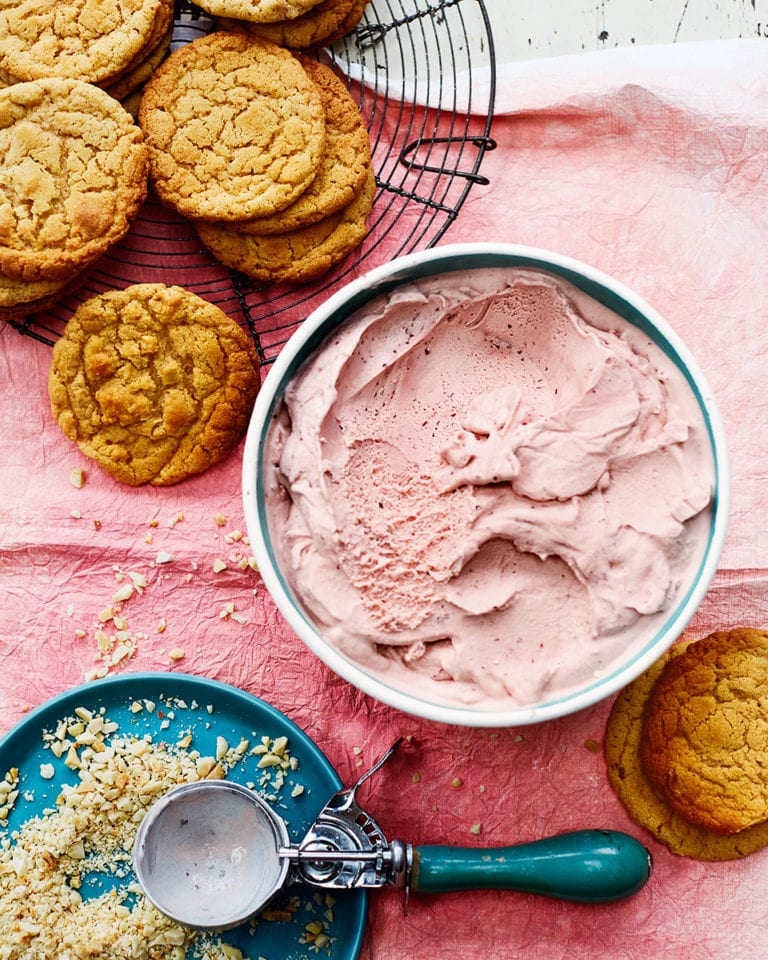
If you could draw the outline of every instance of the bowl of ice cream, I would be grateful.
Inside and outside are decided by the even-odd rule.
[[[406,255],[351,282],[310,315],[283,349],[265,379],[248,429],[243,466],[243,496],[248,533],[265,585],[291,628],[335,673],[380,701],[417,716],[459,725],[494,727],[529,724],[572,713],[611,695],[640,674],[680,636],[708,589],[722,550],[728,516],[729,466],[723,427],[711,390],[689,348],[657,312],[624,285],[585,264],[539,249],[501,244],[448,245]]]

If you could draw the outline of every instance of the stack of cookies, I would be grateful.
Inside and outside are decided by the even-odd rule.
[[[342,81],[326,66],[261,37],[233,31],[222,31],[200,38],[174,52],[155,72],[145,88],[137,116],[150,150],[150,176],[160,200],[194,222],[202,243],[225,265],[255,279],[270,282],[301,282],[318,278],[360,244],[366,233],[366,218],[373,202],[375,183],[368,135],[358,109]]]
[[[24,0],[24,2],[4,2],[0,8],[0,84],[6,85],[51,77],[74,78],[100,86],[118,100],[125,100],[140,88],[168,52],[173,28],[174,0],[97,0]]]
[[[613,707],[606,730],[605,754],[610,782],[631,816],[676,854],[704,860],[728,860],[742,857],[768,846],[768,631],[740,626],[696,640],[680,642],[620,694]]]
[[[317,45],[330,43],[352,31],[361,21],[367,0],[203,0],[198,4],[214,16],[221,27],[228,30],[238,30],[258,36],[294,50],[304,50]]]
[[[78,79],[50,77],[0,87],[0,319],[18,319],[49,306],[74,284],[86,268],[126,234],[147,193],[148,157],[142,134],[121,104],[99,87]]]

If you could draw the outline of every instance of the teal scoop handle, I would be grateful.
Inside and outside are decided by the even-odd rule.
[[[609,830],[591,829],[566,833],[518,845],[490,848],[466,848],[435,845],[414,846],[411,873],[411,891],[423,893],[436,893],[487,888],[533,893],[559,899],[587,903],[613,902],[633,895],[645,885],[651,873],[651,854],[642,844],[627,834]]]

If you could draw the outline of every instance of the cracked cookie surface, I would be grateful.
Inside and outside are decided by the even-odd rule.
[[[325,113],[319,93],[300,63],[289,51],[261,38],[223,31],[202,37],[174,52],[157,70],[145,88],[139,111],[139,123],[145,133],[150,151],[150,176],[163,202],[192,219],[233,221],[269,215],[290,205],[310,184],[319,169],[325,147]]]
[[[105,293],[82,303],[68,323],[64,334],[54,347],[49,383],[52,412],[63,432],[116,479],[129,485],[171,485],[209,468],[229,453],[244,435],[260,381],[256,351],[248,335],[217,306],[182,288],[153,284],[137,284],[122,290]]]
[[[129,65],[147,42],[159,20],[166,16],[173,6],[167,0],[25,0],[0,0],[0,68],[20,82],[53,76],[75,78],[94,83],[104,81]]]
[[[300,61],[320,93],[326,116],[326,146],[324,156],[317,174],[306,190],[289,207],[272,215],[236,224],[236,229],[245,233],[260,235],[287,232],[316,222],[350,204],[365,184],[372,161],[368,133],[358,109],[345,85],[329,67],[302,56]]]
[[[710,634],[690,647],[666,667],[651,692],[645,716],[641,757],[647,777],[673,808],[689,821],[721,834],[732,834],[768,819],[768,633],[749,629],[737,629]]]
[[[211,15],[239,19],[256,22],[268,22],[298,17],[318,4],[321,0],[198,0],[198,5]]]
[[[14,85],[0,90],[0,273],[18,280],[63,279],[85,266],[124,236],[146,195],[148,160],[141,132],[121,105],[98,87],[78,80],[51,78]]]
[[[270,282],[284,282],[299,283],[315,279],[323,275],[361,243],[367,233],[366,218],[371,209],[376,187],[374,172],[371,168],[363,188],[348,206],[314,224],[281,234],[258,236],[241,233],[222,225],[200,222],[196,226],[201,241],[220,262],[253,278]]]
[[[705,662],[712,654],[707,650],[709,643],[697,650],[704,640],[679,642],[617,696],[607,723],[604,748],[608,777],[612,787],[631,817],[676,854],[706,861],[723,861],[744,857],[768,846],[768,823],[765,819],[730,834],[723,834],[691,821],[670,804],[664,792],[657,788],[646,771],[642,754],[648,752],[648,746],[644,743],[646,727],[652,715],[651,698],[659,679],[670,669],[670,676],[688,673],[692,663]],[[758,635],[761,649],[766,635],[761,631],[738,631],[714,634],[716,645],[723,645],[725,638],[735,633],[737,639],[744,632]],[[739,682],[735,678],[724,680],[723,690]],[[688,662],[673,670],[675,662],[684,656]],[[677,721],[670,717],[671,730],[677,726]],[[703,675],[712,672],[705,665]],[[744,720],[754,707],[748,707]],[[700,673],[697,665],[692,673]]]
[[[361,21],[367,0],[323,0],[319,4],[299,17],[271,22],[258,23],[244,20],[237,20],[220,17],[218,21],[224,29],[256,34],[264,38],[292,49],[301,50],[343,36],[354,28]]]

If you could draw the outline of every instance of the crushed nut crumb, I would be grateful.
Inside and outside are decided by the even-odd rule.
[[[136,828],[152,801],[173,786],[205,777],[225,777],[231,769],[251,756],[248,736],[242,736],[233,747],[223,736],[216,739],[215,756],[202,756],[194,748],[193,726],[182,727],[171,741],[162,742],[132,726],[129,734],[123,733],[102,708],[94,711],[81,706],[43,732],[43,746],[50,751],[51,761],[40,765],[40,775],[55,782],[58,763],[76,772],[75,783],[66,777],[57,782],[58,796],[53,805],[0,837],[0,960],[84,960],[98,956],[104,960],[179,960],[244,960],[241,950],[222,939],[226,934],[204,934],[181,927],[157,911],[144,896],[131,871],[131,851]],[[263,771],[262,780],[273,803],[282,784],[278,779],[283,764],[292,769],[298,767],[285,737],[262,737],[258,745],[279,761],[279,770]],[[181,699],[162,698],[162,703],[140,698],[126,704],[136,723],[144,711],[185,724],[186,703]],[[294,934],[315,953],[331,945],[332,900],[311,909],[324,911],[324,919]],[[13,767],[0,781],[0,817],[5,823],[19,796],[19,770]],[[264,911],[257,922],[275,920],[290,922],[300,906],[296,896],[278,911]],[[114,889],[85,893],[86,879],[96,872],[115,879]],[[304,788],[295,783],[291,794],[298,797]],[[212,704],[200,710],[211,715]],[[29,791],[23,797],[35,799]]]

